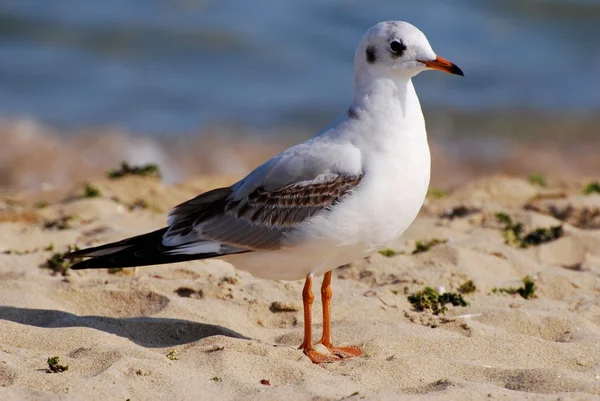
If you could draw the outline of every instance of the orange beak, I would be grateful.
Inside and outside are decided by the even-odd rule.
[[[448,73],[457,75],[464,76],[464,74],[460,68],[453,63],[445,59],[440,57],[436,57],[436,59],[431,61],[417,60],[424,64],[428,67],[434,69],[440,70]]]

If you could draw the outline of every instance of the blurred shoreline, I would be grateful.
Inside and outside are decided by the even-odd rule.
[[[241,177],[284,148],[308,138],[316,132],[313,128],[294,126],[266,129],[249,128],[231,125],[217,125],[205,128],[197,132],[159,137],[133,133],[117,128],[92,128],[66,132],[42,125],[31,119],[0,119],[0,194],[69,188],[83,181],[102,178],[107,170],[115,168],[124,160],[132,164],[154,163],[160,166],[165,184],[175,183],[200,174],[224,174]],[[482,114],[475,117],[446,112],[427,111],[429,140],[432,153],[432,187],[450,189],[481,176],[499,173],[525,176],[536,173],[558,180],[597,176],[600,166],[596,150],[600,144],[600,119],[594,116],[566,117],[543,116],[535,117],[521,113],[509,117]]]
[[[224,122],[243,126],[281,127],[291,123],[320,128],[347,107],[352,95],[352,61],[356,45],[366,29],[377,22],[392,19],[407,20],[423,30],[438,54],[458,64],[466,72],[465,80],[429,72],[415,78],[415,85],[423,106],[464,112],[513,114],[511,110],[525,110],[543,113],[597,112],[600,107],[599,54],[593,51],[600,36],[600,2],[587,0],[507,1],[417,2],[381,0],[376,4],[348,0],[268,2],[252,7],[241,1],[127,2],[116,0],[85,2],[65,0],[42,4],[34,0],[7,2],[0,13],[0,117],[33,116],[44,123],[69,129],[116,123],[145,135],[159,137],[165,132],[181,133]]]

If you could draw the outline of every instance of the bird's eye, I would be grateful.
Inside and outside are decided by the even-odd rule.
[[[406,50],[406,46],[400,41],[394,40],[389,45],[391,52],[395,54],[396,55],[402,55],[402,53]]]

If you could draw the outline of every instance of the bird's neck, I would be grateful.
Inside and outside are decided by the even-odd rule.
[[[382,118],[403,128],[420,128],[422,125],[422,132],[425,129],[423,116],[420,104],[411,79],[406,77],[384,78],[370,78],[362,82],[359,80],[355,81],[355,92],[354,101],[352,107],[358,114],[362,114],[371,119],[378,119]]]

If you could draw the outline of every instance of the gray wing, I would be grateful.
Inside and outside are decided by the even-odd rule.
[[[360,153],[356,148],[348,144],[337,145],[329,143],[325,145],[309,141],[287,150],[256,169],[248,176],[231,187],[218,189],[203,194],[178,206],[169,214],[168,229],[163,238],[164,246],[176,246],[179,253],[189,253],[210,250],[216,245],[229,247],[233,250],[272,250],[280,248],[284,237],[300,223],[330,208],[346,196],[360,184],[363,175],[360,162]]]

